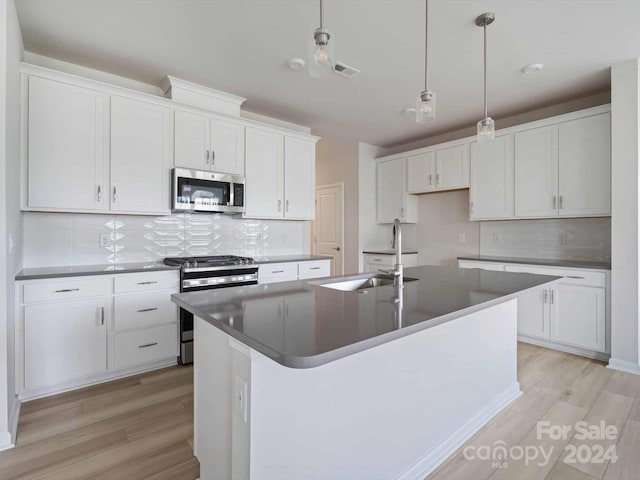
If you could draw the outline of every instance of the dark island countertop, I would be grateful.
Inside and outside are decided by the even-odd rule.
[[[480,261],[500,263],[525,264],[543,266],[551,266],[571,268],[600,269],[607,270],[611,269],[611,262],[572,260],[544,259],[517,257],[485,256],[487,255],[471,255],[469,256],[459,256],[458,260]]]
[[[396,289],[392,284],[362,291],[340,291],[322,285],[327,283],[372,276],[368,274],[313,280],[304,280],[185,293],[172,295],[172,299],[176,304],[220,329],[239,341],[285,366],[295,368],[315,367],[441,324],[515,298],[523,292],[560,279],[553,276],[499,272],[438,266],[422,266],[405,269],[405,276],[418,280],[406,282],[402,293],[402,308],[396,300]]]

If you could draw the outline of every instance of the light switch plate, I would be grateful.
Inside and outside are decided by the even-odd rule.
[[[236,375],[234,377],[234,385],[233,398],[234,412],[245,422],[247,422],[247,402],[248,400],[247,395],[248,389],[246,380]]]

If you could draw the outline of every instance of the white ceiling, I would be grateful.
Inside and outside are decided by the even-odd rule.
[[[489,115],[498,118],[609,88],[609,65],[640,56],[640,0],[431,0],[431,87],[438,95],[438,117],[433,123],[418,125],[400,111],[412,105],[423,83],[424,0],[325,0],[325,23],[334,36],[338,59],[363,71],[352,80],[335,75],[318,80],[287,68],[286,59],[297,56],[307,59],[308,43],[318,23],[318,0],[16,0],[26,50],[157,85],[168,74],[248,98],[244,109],[312,127],[313,132],[388,146],[475,124],[482,115],[482,30],[474,25],[475,16],[487,11],[496,12],[496,22],[489,27]],[[545,63],[544,71],[527,77],[518,71],[528,63]]]

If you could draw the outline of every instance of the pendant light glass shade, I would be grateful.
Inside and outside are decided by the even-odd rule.
[[[425,90],[420,93],[417,98],[416,103],[416,122],[421,123],[425,123],[430,120],[435,118],[436,112],[436,94],[429,90]]]
[[[424,90],[417,96],[415,109],[416,111],[416,123],[426,123],[427,121],[435,119],[436,113],[436,94],[428,89],[428,49],[429,45],[428,41],[429,25],[429,0],[425,0],[425,49],[424,78]]]
[[[495,124],[494,120],[490,117],[486,117],[477,123],[477,143],[483,143],[486,141],[494,140],[495,136]]]
[[[309,74],[313,77],[319,77],[324,72],[333,72],[335,61],[335,42],[328,30],[324,29],[324,5],[323,0],[320,0],[320,27],[315,30],[309,48]]]

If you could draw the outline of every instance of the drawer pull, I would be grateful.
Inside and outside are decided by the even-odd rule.
[[[284,273],[284,270],[275,270],[277,271],[273,271],[270,273]]]
[[[383,260],[381,259],[372,259],[377,262],[381,262]]]
[[[146,344],[138,346],[138,348],[146,348],[154,346],[158,344],[157,342],[153,342],[153,343]]]
[[[138,313],[147,312],[158,310],[158,308],[156,307],[152,308],[141,309],[137,311]]]
[[[313,270],[318,270],[322,267],[311,267],[308,269]]]
[[[569,275],[567,276],[566,277],[566,278],[579,279],[584,280],[585,278],[586,277],[577,276],[573,276]]]
[[[70,292],[79,291],[79,288],[74,288],[70,289],[65,289],[57,290],[53,293],[65,293]]]
[[[146,281],[142,282],[138,282],[137,284],[140,285],[145,285],[156,284],[159,282],[155,281]]]

